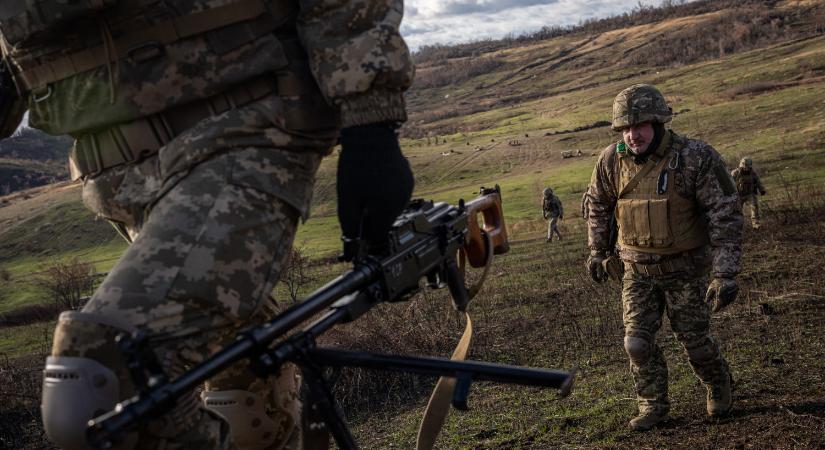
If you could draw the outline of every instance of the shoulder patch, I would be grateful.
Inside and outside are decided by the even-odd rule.
[[[622,154],[626,153],[626,145],[623,141],[619,141],[616,145],[616,152]]]
[[[728,196],[736,194],[736,188],[733,181],[732,177],[722,165],[717,163],[718,164],[714,164],[714,172],[717,179],[721,187],[724,194]]]

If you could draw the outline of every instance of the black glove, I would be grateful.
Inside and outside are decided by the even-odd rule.
[[[26,102],[21,99],[18,93],[7,64],[4,60],[0,59],[0,139],[4,139],[12,135],[22,121],[26,108]]]
[[[733,302],[738,295],[739,289],[737,282],[732,278],[717,277],[713,279],[708,288],[706,294],[706,301],[711,309],[712,312],[717,312],[721,310],[729,304]]]
[[[591,278],[598,283],[602,283],[608,279],[608,275],[604,267],[603,263],[607,256],[603,252],[592,251],[586,262],[586,267]]]
[[[338,216],[345,241],[360,238],[367,244],[370,253],[380,253],[386,248],[388,231],[399,214],[406,206],[410,200],[414,185],[414,178],[408,162],[401,152],[397,135],[394,128],[388,124],[371,124],[346,128],[341,131],[341,150],[337,173]]]

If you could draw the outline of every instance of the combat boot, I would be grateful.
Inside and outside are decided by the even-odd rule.
[[[723,417],[729,414],[732,408],[732,404],[733,400],[732,395],[732,376],[729,375],[723,383],[716,385],[707,385],[707,412],[712,417]]]
[[[641,432],[650,430],[658,424],[668,420],[669,416],[667,410],[653,409],[639,411],[639,415],[631,420],[629,423],[630,428],[635,431]]]

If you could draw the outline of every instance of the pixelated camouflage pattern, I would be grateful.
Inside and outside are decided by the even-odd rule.
[[[548,241],[552,240],[553,235],[557,236],[560,241],[562,237],[558,229],[558,220],[563,217],[563,206],[560,200],[553,192],[550,188],[546,188],[543,192],[542,205],[542,210],[544,218],[548,220],[547,242]]]
[[[116,167],[84,181],[83,198],[88,207],[102,217],[120,223],[134,241],[83,310],[135,326],[150,334],[155,351],[167,373],[176,374],[210,356],[222,346],[231,343],[239,329],[272,318],[276,312],[269,296],[293,241],[297,220],[308,211],[315,173],[330,140],[325,136],[296,138],[280,131],[270,119],[284,103],[274,96],[206,120],[179,136],[154,156],[136,164]],[[267,399],[272,420],[282,427],[274,448],[300,446],[300,433],[292,429],[299,420],[298,379],[294,368],[285,368],[276,379],[260,380],[247,371],[244,362],[211,379],[205,387],[209,390],[241,389],[255,392]],[[140,434],[141,448],[229,448],[228,428],[222,419],[199,406],[194,394],[183,402],[189,406],[158,419]],[[66,340],[58,335],[55,345],[66,345]]]
[[[314,92],[303,94],[307,98],[323,96],[328,104],[340,109],[343,126],[389,121],[398,122],[406,120],[403,92],[411,85],[414,69],[410,54],[398,31],[404,3],[398,0],[361,2],[301,0],[262,0],[278,5],[277,9],[291,8],[299,13],[278,27],[278,34],[239,30],[220,30],[174,42],[164,46],[161,57],[138,60],[117,54],[110,63],[57,82],[33,94],[39,101],[29,100],[30,125],[51,134],[79,134],[152,114],[199,99],[210,97],[244,81],[263,74],[287,70],[304,71],[315,80]],[[75,11],[74,16],[85,19],[84,26],[69,26],[45,35],[51,38],[17,42],[10,59],[21,70],[67,54],[106,44],[108,35],[117,36],[210,8],[231,4],[233,0],[181,0],[176,2],[135,0],[119,0],[103,13],[94,15]],[[38,5],[60,11],[68,4],[63,0],[42,0]],[[286,51],[285,41],[299,42],[308,54]],[[22,9],[30,6],[22,0],[8,0],[9,8]],[[237,39],[248,34],[254,38]]]
[[[666,123],[672,119],[672,112],[664,97],[658,89],[651,85],[643,84],[637,84],[625,89],[614,98],[612,128],[617,131],[630,126],[646,122]]]
[[[625,271],[622,294],[625,336],[642,339],[649,344],[649,355],[646,361],[635,361],[631,358],[630,367],[634,380],[640,413],[663,414],[669,410],[668,389],[668,372],[667,363],[656,341],[656,335],[662,324],[662,316],[666,313],[675,337],[685,350],[690,364],[697,377],[709,388],[722,385],[729,379],[730,373],[727,363],[722,356],[716,343],[709,334],[710,314],[704,299],[708,281],[703,275],[699,277],[681,272],[660,276],[648,276]]]
[[[710,239],[709,249],[701,248],[691,252],[700,260],[709,252],[712,259],[711,269],[715,277],[732,277],[740,272],[742,214],[733,183],[719,154],[710,145],[698,140],[677,137],[685,141],[678,153],[680,162],[678,175],[672,182],[680,196],[695,200],[698,211],[703,211]],[[618,194],[617,158],[623,156],[616,153],[616,144],[612,144],[603,150],[599,156],[583,201],[584,214],[588,227],[588,247],[593,251],[610,252],[610,226]],[[645,263],[658,263],[668,256],[624,249],[618,246],[619,256],[626,261]],[[637,165],[636,171],[643,166]]]

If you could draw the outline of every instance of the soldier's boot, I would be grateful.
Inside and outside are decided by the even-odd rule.
[[[712,417],[723,417],[729,414],[732,408],[733,400],[732,394],[733,386],[732,376],[728,376],[723,383],[707,385],[707,412]]]
[[[640,412],[638,416],[632,419],[629,423],[630,428],[635,431],[640,432],[647,431],[653,428],[657,425],[669,419],[668,411],[657,408],[645,409],[640,408]]]

